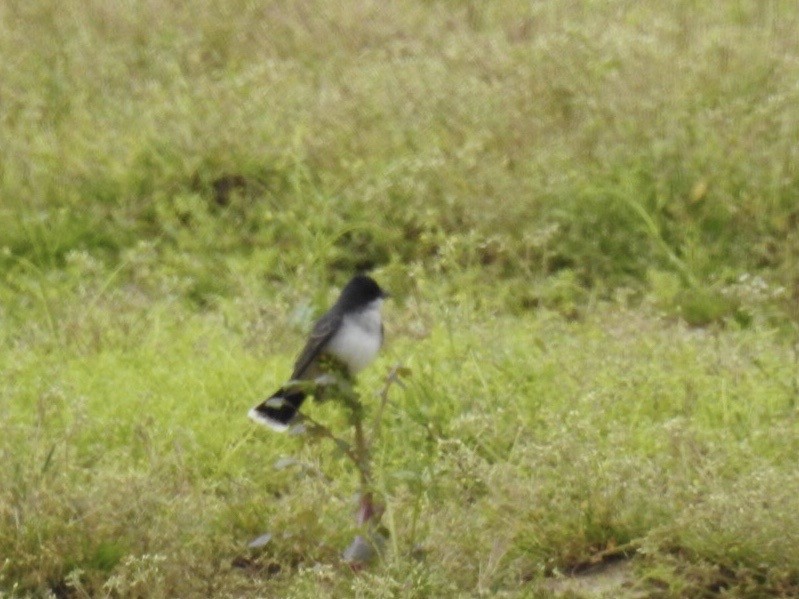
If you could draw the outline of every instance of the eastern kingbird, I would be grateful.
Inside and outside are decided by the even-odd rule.
[[[304,348],[295,363],[291,380],[313,380],[325,373],[320,363],[325,355],[330,356],[346,367],[350,375],[354,375],[374,359],[382,344],[383,338],[383,328],[380,309],[383,301],[388,295],[373,279],[365,275],[356,275],[345,286],[335,304],[315,324]],[[270,397],[249,411],[248,417],[277,431],[287,430],[306,396],[305,391],[283,387]]]

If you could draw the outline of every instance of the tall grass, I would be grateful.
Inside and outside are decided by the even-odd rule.
[[[2,30],[3,150],[5,269],[20,255],[42,265],[59,265],[69,249],[87,249],[115,259],[142,236],[200,254],[211,245],[232,254],[258,248],[275,253],[271,270],[290,271],[314,257],[314,270],[413,261],[430,267],[448,251],[458,266],[479,266],[489,277],[542,276],[568,268],[582,284],[602,291],[642,283],[652,268],[723,285],[742,272],[765,267],[779,285],[795,287],[797,161],[796,12],[790,3],[737,2],[718,9],[693,2],[650,4],[572,2],[555,5],[514,1],[495,6],[439,2],[410,5],[210,2],[185,8],[154,1],[112,8],[101,2],[5,3]]]
[[[388,558],[362,578],[336,570],[337,557],[351,536],[353,472],[332,454],[246,424],[245,409],[290,368],[280,339],[299,340],[259,311],[259,302],[228,300],[220,311],[199,313],[169,299],[138,305],[123,294],[98,301],[88,315],[79,296],[63,303],[57,344],[47,346],[50,334],[32,322],[16,329],[3,352],[2,523],[3,585],[13,595],[50,588],[58,594],[181,596],[207,593],[218,596],[328,593],[379,596],[378,587],[414,595],[528,593],[544,578],[589,562],[595,554],[630,543],[640,549],[638,589],[668,588],[670,596],[692,595],[713,584],[735,589],[742,594],[795,589],[793,514],[797,508],[792,462],[797,449],[795,355],[768,330],[704,332],[673,325],[638,311],[598,308],[577,324],[547,310],[523,317],[494,316],[450,305],[431,288],[423,315],[410,306],[394,308],[388,324],[395,336],[383,359],[361,379],[362,390],[377,389],[386,366],[400,359],[414,372],[406,390],[394,393],[375,460],[376,485],[389,508],[384,520],[392,535]],[[344,416],[330,406],[312,405],[314,415],[344,429]],[[262,552],[248,551],[245,543],[266,531],[274,538]],[[424,340],[401,335],[405,325],[425,333]]]

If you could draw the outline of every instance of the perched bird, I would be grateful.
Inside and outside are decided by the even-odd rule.
[[[389,295],[369,276],[359,274],[352,278],[343,289],[337,301],[315,324],[304,348],[295,363],[291,380],[313,380],[325,373],[324,360],[326,356],[331,357],[347,369],[350,375],[354,375],[373,360],[381,347],[383,339],[383,328],[380,311],[383,300]],[[284,386],[267,399],[249,411],[248,417],[277,431],[287,430],[306,396],[306,392],[289,386]]]

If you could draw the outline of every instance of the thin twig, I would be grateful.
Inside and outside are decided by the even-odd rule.
[[[386,377],[384,385],[379,395],[381,400],[374,418],[371,439],[373,445],[380,436],[381,427],[380,427],[385,409],[388,402],[388,393],[392,384],[396,383],[400,384],[400,377],[404,369],[403,365],[395,364],[390,370]]]
[[[371,470],[369,462],[369,450],[363,430],[362,418],[354,418],[354,432],[355,454],[360,458],[357,463],[361,480],[362,492],[369,492],[371,488],[372,477],[371,476]]]
[[[357,465],[358,463],[358,458],[348,443],[342,439],[334,435],[329,428],[308,416],[304,414],[300,414],[301,418],[300,422],[306,426],[307,433],[332,440],[337,447],[352,461]]]

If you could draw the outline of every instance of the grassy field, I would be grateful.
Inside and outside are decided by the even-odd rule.
[[[758,597],[799,595],[799,111],[799,11],[792,2],[739,0],[716,4],[573,0],[560,2],[201,1],[193,3],[12,0],[0,3],[0,549],[0,597]],[[393,387],[373,472],[390,536],[383,560],[355,573],[340,558],[354,534],[356,473],[326,446],[272,433],[246,420],[246,411],[285,379],[309,325],[355,270],[368,267],[395,298],[386,308],[387,347],[358,383],[369,405],[390,367],[401,363],[412,371],[404,388]],[[309,405],[314,416],[343,431],[345,421],[334,405]],[[273,538],[259,550],[247,544],[266,532]]]

